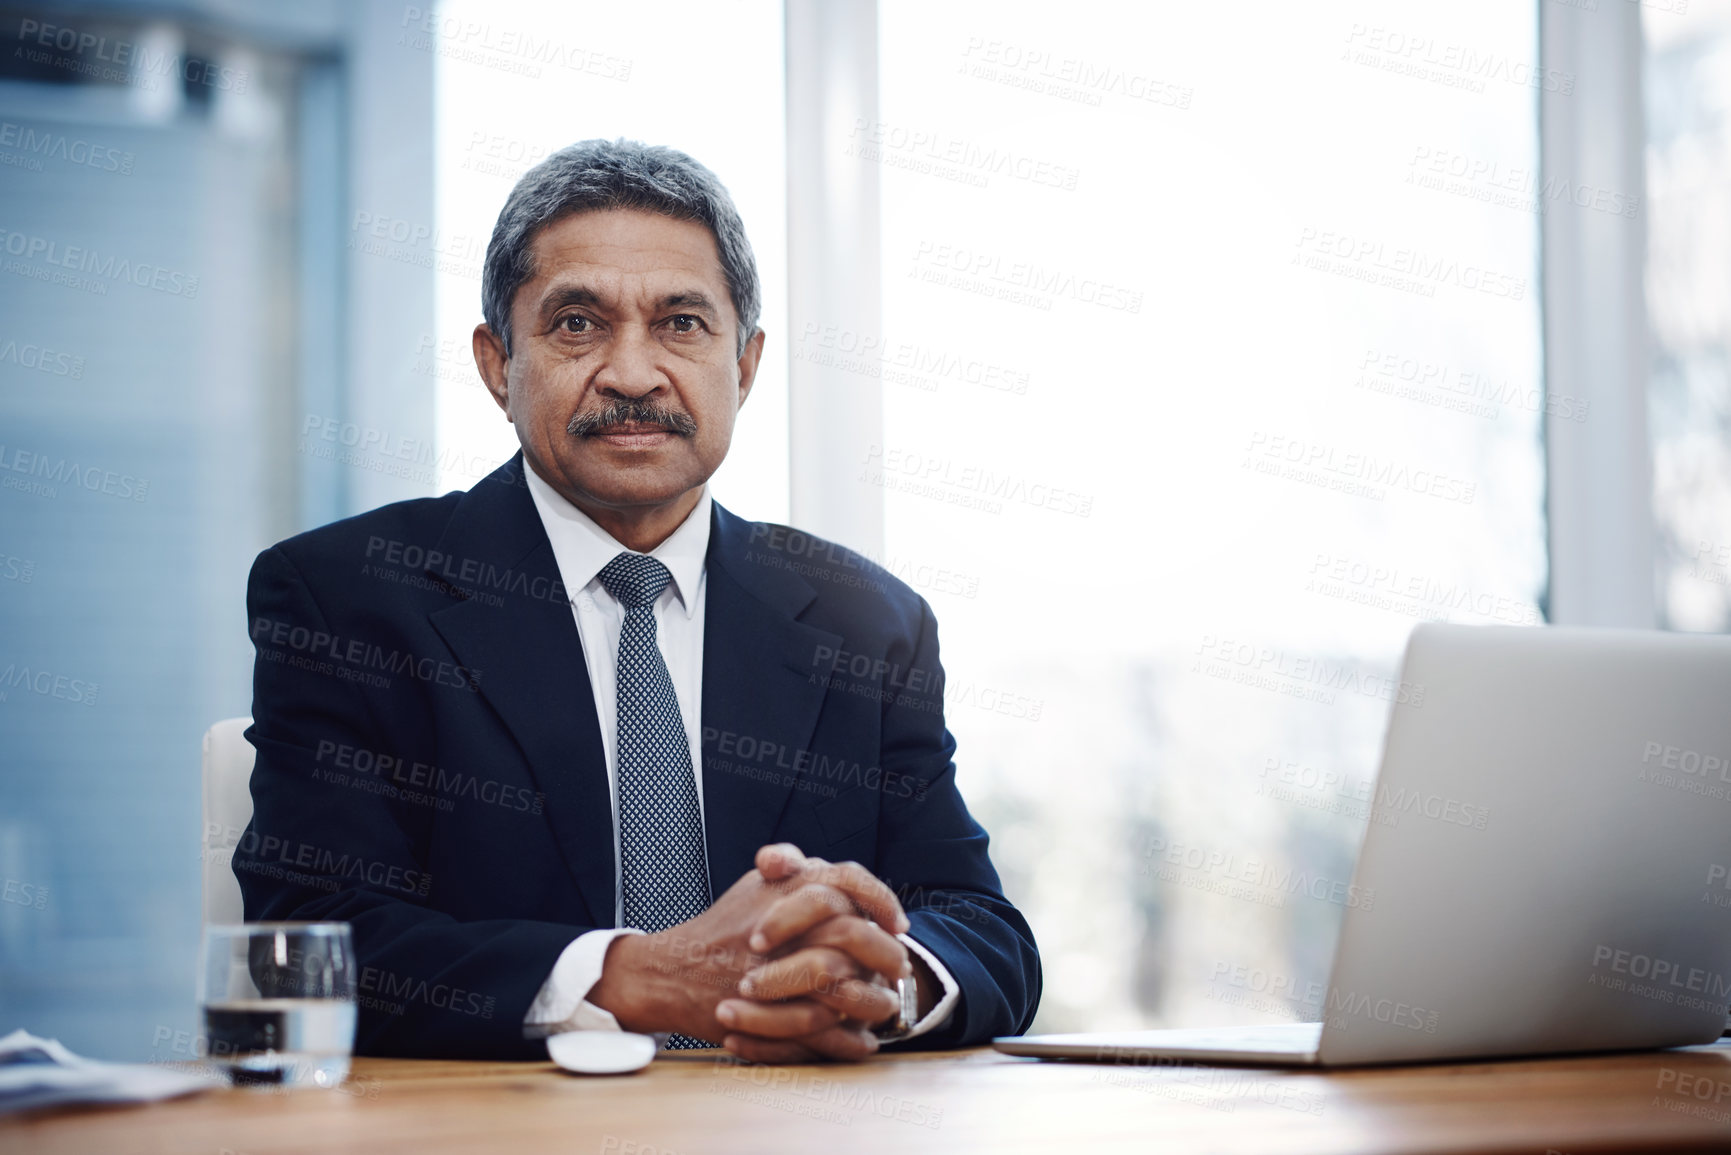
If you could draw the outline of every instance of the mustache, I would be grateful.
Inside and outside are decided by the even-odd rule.
[[[645,426],[657,426],[679,435],[689,437],[697,432],[697,424],[691,416],[681,411],[646,400],[618,398],[594,410],[575,414],[567,426],[567,433],[577,437],[591,437],[614,426],[633,424]]]

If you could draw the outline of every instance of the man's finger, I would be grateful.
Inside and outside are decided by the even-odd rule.
[[[759,919],[748,940],[749,947],[754,953],[765,954],[827,920],[852,913],[853,905],[850,899],[839,890],[817,883],[806,882],[791,892],[778,898]]]
[[[769,999],[794,997],[810,990],[826,989],[839,979],[879,974],[890,982],[913,973],[909,957],[901,942],[883,933],[880,929],[854,916],[829,920],[793,943],[794,949],[780,958],[759,962],[741,978],[740,993],[748,997]]]
[[[814,1000],[802,998],[784,1002],[760,1002],[744,998],[723,999],[716,1007],[716,1019],[726,1031],[749,1034],[765,1038],[786,1039],[813,1034],[831,1028],[840,1022],[843,1014]]]
[[[801,871],[807,862],[806,857],[796,845],[789,843],[778,843],[761,847],[755,857],[755,866],[767,881],[776,881],[793,876]]]
[[[814,1050],[798,1042],[762,1039],[746,1035],[728,1034],[722,1043],[730,1053],[749,1062],[765,1064],[788,1064],[820,1061],[824,1057]]]
[[[814,947],[797,951],[785,957],[765,964],[748,973],[739,983],[739,993],[746,998],[769,1001],[833,992],[844,982],[857,977],[857,968],[848,956],[831,947]]]
[[[831,993],[814,992],[810,997],[833,1009],[845,1019],[870,1026],[881,1024],[892,1017],[899,1010],[900,1000],[895,990],[859,979],[845,980]]]
[[[738,1034],[729,1034],[723,1042],[726,1049],[736,1055],[754,1062],[767,1063],[808,1062],[815,1058],[855,1061],[868,1057],[878,1050],[878,1040],[870,1031],[860,1028],[838,1026],[797,1040],[769,1040]]]
[[[818,858],[808,858],[802,873],[804,877],[831,887],[847,895],[859,912],[892,934],[907,932],[910,924],[895,893],[881,880],[857,862],[830,863]]]
[[[858,862],[831,863],[819,856],[807,856],[795,845],[788,843],[765,845],[757,853],[755,865],[766,882],[777,882],[797,877],[832,887],[848,896],[855,909],[891,933],[906,933],[910,924],[894,892]]]
[[[913,970],[908,950],[899,939],[888,934],[875,924],[854,916],[846,916],[824,922],[790,945],[797,947],[829,946],[838,949],[860,964],[867,973],[877,973],[890,980],[911,975]]]

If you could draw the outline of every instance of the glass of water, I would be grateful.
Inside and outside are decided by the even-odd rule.
[[[208,1060],[227,1070],[235,1084],[338,1086],[348,1074],[356,1023],[356,966],[348,923],[264,922],[206,927],[203,938],[199,992]]]

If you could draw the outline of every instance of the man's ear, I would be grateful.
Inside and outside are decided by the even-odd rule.
[[[754,383],[760,363],[765,340],[764,330],[757,328],[747,342],[745,348],[738,359],[739,385],[738,406],[743,405]]]
[[[476,325],[472,335],[472,349],[477,368],[488,390],[502,410],[506,413],[507,421],[512,420],[509,407],[508,369],[509,358],[502,341],[486,323]]]

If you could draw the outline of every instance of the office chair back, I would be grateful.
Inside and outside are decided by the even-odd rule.
[[[243,717],[218,721],[204,734],[202,764],[203,830],[202,850],[202,917],[204,925],[240,923],[244,920],[242,896],[231,864],[234,850],[252,815],[250,777],[256,752],[243,736],[252,719]]]

